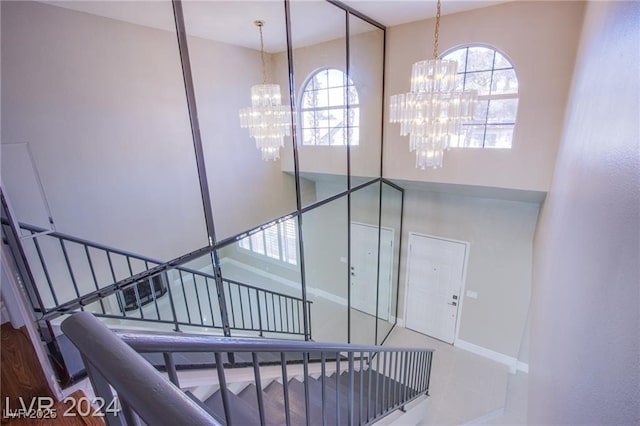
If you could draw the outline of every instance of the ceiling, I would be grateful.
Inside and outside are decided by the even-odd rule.
[[[183,6],[186,30],[190,35],[255,49],[259,49],[259,34],[252,21],[262,20],[266,23],[264,29],[265,51],[278,52],[286,49],[285,20],[283,2],[279,0],[183,0]],[[53,0],[41,2],[56,6],[136,24],[175,32],[171,2],[167,0],[105,1],[96,0],[84,1]],[[325,2],[316,0],[291,0],[292,31],[294,46],[299,47],[324,41],[344,37],[344,14],[337,8]],[[345,0],[342,2],[386,26],[392,26],[435,16],[436,0]],[[442,14],[455,13],[501,3],[508,0],[443,0]],[[357,34],[374,28],[361,21],[351,25],[351,31]]]

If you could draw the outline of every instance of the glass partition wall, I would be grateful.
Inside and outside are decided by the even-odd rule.
[[[164,291],[152,294],[143,308],[139,286],[130,296],[135,298],[136,310],[123,309],[123,291],[90,306],[90,310],[137,321],[154,319],[172,329],[241,335],[380,344],[395,322],[403,192],[381,178],[384,46],[384,27],[348,8],[329,2],[235,2],[165,2],[129,2],[159,22],[123,21],[118,1],[103,9],[76,1],[63,6],[32,2],[3,2],[3,37],[30,40],[21,52],[3,51],[3,56],[30,54],[42,75],[22,74],[3,64],[3,81],[8,80],[1,102],[10,117],[12,102],[26,108],[27,124],[15,119],[3,121],[3,158],[34,162],[38,175],[4,176],[11,171],[29,171],[34,167],[3,167],[3,190],[12,199],[18,220],[27,220],[31,207],[44,201],[24,197],[38,192],[19,185],[42,178],[42,193],[57,230],[144,256],[130,265],[128,256],[114,260],[110,271],[108,255],[98,250],[77,279],[103,288],[139,273]],[[35,269],[35,281],[69,282],[67,267],[61,257],[48,271]],[[260,138],[255,116],[268,110],[280,119],[268,122],[273,134]],[[71,301],[77,296],[67,285],[59,302]],[[37,113],[41,106],[55,105],[56,115]],[[31,161],[27,149],[7,144],[30,140]],[[37,259],[37,247],[27,241],[25,250]],[[160,274],[149,269],[173,259]],[[21,24],[21,20],[44,23],[37,26]],[[59,63],[78,63],[78,67],[59,67]],[[104,270],[95,265],[104,256]],[[74,247],[64,256],[76,257]],[[86,60],[86,51],[97,53]],[[24,95],[38,92],[37,99]],[[29,37],[21,33],[31,27]]]

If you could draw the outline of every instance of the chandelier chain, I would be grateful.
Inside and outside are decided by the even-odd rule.
[[[260,41],[260,48],[261,54],[262,70],[263,84],[266,84],[266,67],[264,49],[264,45],[263,32],[262,28],[264,25],[264,21],[255,21],[254,24],[259,27]]]
[[[436,25],[435,23],[434,45],[433,54],[433,59],[437,59],[438,57],[438,51],[439,33],[441,5],[440,0],[437,0]]]

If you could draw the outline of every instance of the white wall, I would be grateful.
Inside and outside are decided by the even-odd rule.
[[[514,358],[518,357],[528,309],[531,283],[532,242],[539,208],[537,203],[520,202],[455,195],[410,189],[405,192],[405,206],[398,316],[404,319],[408,245],[408,233],[412,232],[470,242],[466,289],[478,292],[478,298],[474,299],[461,295],[463,302],[461,311],[459,339]]]
[[[587,9],[563,136],[552,186],[536,235],[533,288],[528,423],[533,424],[569,424],[628,425],[640,423],[640,273],[638,268],[640,256],[640,171],[638,118],[640,114],[639,80],[640,6],[637,2],[590,2]]]
[[[353,176],[377,177],[380,171],[382,95],[383,54],[382,43],[383,39],[381,30],[369,31],[353,35],[350,39],[351,48],[350,69],[351,77],[358,92],[360,104],[360,144],[351,148],[351,172]],[[342,38],[309,46],[295,48],[293,52],[295,79],[296,102],[299,106],[302,86],[313,72],[323,68],[335,68],[346,72],[346,39]],[[345,146],[303,146],[299,136],[299,167],[301,172],[343,175],[347,175],[347,155]],[[286,150],[283,155],[283,170],[293,172],[293,152]],[[287,56],[285,52],[274,55],[275,69],[280,70],[287,66]],[[287,84],[286,75],[280,81],[281,85]],[[293,34],[293,43],[296,47],[295,33]],[[346,190],[346,179],[341,191]]]
[[[169,259],[207,243],[175,34],[133,25],[33,2],[2,2],[2,78],[2,143],[28,142],[31,146],[58,230],[151,256]],[[13,204],[20,219],[21,200],[13,199]]]
[[[175,33],[163,31],[33,2],[3,2],[3,43],[2,143],[30,142],[58,230],[160,259],[170,259],[207,244],[200,191]],[[263,162],[247,130],[239,128],[238,109],[250,105],[250,86],[261,82],[260,55],[258,51],[190,37],[189,43],[201,129],[218,238],[230,236],[296,209],[293,177],[282,173],[279,162]],[[20,218],[27,216],[30,200],[16,198],[13,203]],[[166,13],[172,17],[171,5],[167,3]]]
[[[295,182],[292,176],[282,172],[280,160],[262,161],[260,150],[256,148],[255,140],[249,136],[249,130],[240,128],[238,110],[251,105],[251,86],[262,83],[260,51],[197,38],[189,37],[190,56],[211,199],[217,239],[232,236],[294,211],[296,207]],[[280,153],[292,151],[291,138],[287,137]],[[267,55],[267,75],[273,75],[271,55]],[[284,97],[283,103],[288,103],[288,98]],[[271,22],[275,27],[279,23]]]
[[[423,171],[415,168],[415,155],[408,150],[408,137],[399,136],[399,125],[385,123],[384,140],[384,176],[398,179],[546,191],[550,184],[557,147],[561,134],[564,112],[584,6],[583,2],[563,2],[517,1],[442,17],[439,39],[440,52],[456,46],[472,43],[487,43],[501,50],[511,59],[519,80],[519,104],[512,150],[488,149],[456,149],[446,152],[443,169]],[[412,64],[431,56],[435,20],[431,19],[392,27],[387,31],[387,61],[385,94],[390,95],[408,92]],[[442,8],[446,14],[446,3]]]

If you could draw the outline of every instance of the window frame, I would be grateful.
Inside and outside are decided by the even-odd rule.
[[[355,83],[347,73],[338,67],[326,66],[314,70],[306,77],[301,86],[298,98],[297,129],[300,146],[331,146],[335,147],[358,146],[360,143],[360,127],[359,123],[360,115],[360,96]],[[354,126],[350,124],[350,118],[346,119],[346,125],[339,126],[345,130],[345,143],[341,144],[318,144],[315,136],[314,143],[305,143],[304,130],[310,129],[315,130],[320,128],[310,128],[304,126],[304,113],[311,111],[330,111],[332,110],[340,110],[344,112],[345,117],[349,117],[349,112],[351,111],[358,116],[357,119],[358,125]],[[326,107],[315,107],[307,108],[303,107],[303,100],[308,88],[316,76],[321,73],[330,70],[339,71],[346,79],[347,84],[339,87],[344,89],[344,104],[340,105],[329,105]],[[349,103],[348,98],[347,91],[351,86],[354,90],[357,103],[353,104]],[[353,129],[358,129],[358,137],[354,139],[351,133]],[[329,90],[329,87],[322,89]],[[309,89],[313,91],[318,89]],[[334,129],[332,127],[327,129]]]
[[[517,123],[517,118],[519,105],[520,83],[516,69],[510,57],[500,49],[492,45],[485,43],[469,43],[455,46],[444,51],[438,58],[442,59],[461,50],[465,50],[465,66],[463,72],[456,72],[456,78],[461,75],[463,76],[463,83],[462,90],[466,90],[467,80],[467,75],[482,72],[491,72],[491,78],[488,83],[489,87],[489,94],[478,94],[478,102],[487,101],[487,106],[485,116],[482,122],[480,120],[462,124],[462,133],[459,139],[464,142],[468,137],[465,129],[471,127],[482,126],[483,130],[482,142],[482,146],[462,146],[459,144],[451,148],[472,149],[513,149],[515,127]],[[513,121],[490,122],[489,119],[491,101],[509,100],[514,99],[516,103]],[[469,48],[481,48],[488,49],[493,51],[493,58],[491,68],[489,69],[468,70]],[[513,70],[517,87],[515,93],[504,93],[492,94],[495,71],[504,71]],[[509,146],[495,146],[487,145],[488,128],[496,127],[497,126],[509,126],[511,131],[511,137],[509,142]],[[496,54],[500,54],[510,66],[496,68]]]

